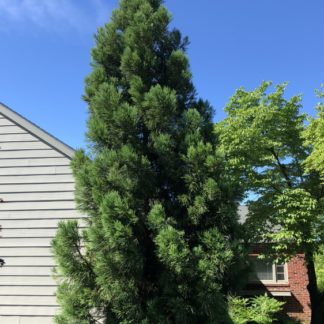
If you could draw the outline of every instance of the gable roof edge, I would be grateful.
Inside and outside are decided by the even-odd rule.
[[[24,129],[36,137],[40,140],[44,142],[70,159],[73,157],[75,150],[71,147],[58,139],[32,122],[27,119],[4,104],[0,102],[0,113],[10,120]]]

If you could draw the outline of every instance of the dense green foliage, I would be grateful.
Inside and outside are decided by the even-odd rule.
[[[321,245],[316,254],[315,255],[315,266],[316,270],[317,282],[318,288],[321,293],[324,294],[324,245]]]
[[[240,88],[234,95],[225,109],[229,116],[216,127],[216,131],[220,136],[222,150],[227,162],[227,170],[246,191],[254,193],[254,199],[248,202],[249,210],[249,216],[247,221],[249,232],[248,238],[253,241],[271,242],[272,253],[275,257],[286,259],[300,252],[304,252],[310,257],[317,248],[319,240],[322,236],[323,208],[322,204],[324,193],[318,172],[305,171],[305,161],[315,149],[311,143],[305,143],[304,138],[306,116],[300,113],[301,99],[298,95],[288,99],[284,98],[285,84],[277,86],[274,92],[268,93],[270,83],[264,83],[258,88],[250,93]],[[309,126],[315,131],[316,125]],[[320,142],[318,150],[322,152]],[[317,121],[312,122],[317,125]]]
[[[216,153],[217,139],[213,130],[212,109],[207,102],[197,99],[185,51],[187,40],[182,38],[178,30],[169,30],[170,16],[159,0],[121,0],[119,9],[114,11],[110,22],[98,30],[95,47],[92,52],[92,72],[87,78],[84,98],[89,108],[88,131],[89,150],[77,152],[72,165],[76,181],[76,199],[79,210],[88,216],[87,229],[80,233],[77,222],[61,223],[53,245],[61,277],[57,296],[63,312],[56,318],[57,323],[93,323],[101,317],[108,323],[224,323],[229,321],[225,295],[230,290],[231,278],[239,269],[235,264],[238,259],[237,228],[237,203],[240,198],[239,187],[231,185],[232,178],[225,171],[223,158]]]
[[[304,134],[306,141],[306,145],[312,146],[312,150],[310,155],[306,158],[305,164],[308,171],[317,171],[321,176],[323,183],[324,181],[324,104],[321,100],[317,107],[318,114],[318,118],[312,119]],[[324,96],[324,92],[318,91],[318,97],[322,99]],[[324,84],[323,86],[324,90]]]
[[[282,308],[284,302],[280,302],[273,298],[266,296],[258,296],[250,299],[246,298],[234,297],[229,297],[229,313],[233,324],[245,324],[249,323],[266,324],[272,324],[277,317],[278,313]]]

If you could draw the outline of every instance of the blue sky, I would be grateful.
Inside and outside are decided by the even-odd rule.
[[[323,22],[324,2],[320,0],[246,0],[168,0],[164,2],[173,15],[172,25],[180,29],[184,35],[189,36],[191,42],[188,52],[194,79],[199,95],[211,102],[216,111],[216,121],[225,117],[222,110],[229,98],[238,87],[243,86],[248,89],[254,88],[263,80],[271,80],[275,83],[289,81],[287,95],[304,94],[304,111],[314,116],[314,107],[317,100],[314,95],[314,89],[324,82],[324,26]],[[93,34],[99,26],[108,20],[112,9],[117,6],[117,0],[0,0],[0,101],[4,103],[73,147],[84,147],[84,138],[86,115],[86,104],[81,100],[84,78],[90,71],[90,50],[93,45]]]

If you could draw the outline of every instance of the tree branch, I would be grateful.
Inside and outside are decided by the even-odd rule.
[[[92,276],[95,277],[95,274],[93,270],[92,265],[84,256],[81,251],[79,247],[80,247],[81,243],[80,238],[78,238],[78,242],[74,244],[78,254],[80,258],[87,267],[89,270]]]
[[[272,188],[277,192],[280,194],[282,193],[282,191],[274,185],[272,184],[270,185],[271,187]]]
[[[284,164],[281,163],[279,157],[275,151],[274,148],[270,148],[272,149],[267,149],[271,152],[275,159],[283,176],[285,179],[289,188],[293,188],[291,180],[287,172],[287,170]]]

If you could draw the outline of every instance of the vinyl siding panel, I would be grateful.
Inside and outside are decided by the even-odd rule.
[[[11,125],[10,126],[14,125],[14,123],[7,119],[2,117],[1,119],[0,117],[0,127],[3,126],[7,126]]]
[[[0,296],[55,296],[56,287],[55,285],[47,286],[11,286],[5,285],[0,287],[1,292]],[[42,269],[45,268],[44,266]],[[0,323],[2,323],[1,320]]]
[[[53,272],[54,267],[37,267],[31,266],[29,267],[4,267],[2,272],[1,273],[0,277],[11,276],[51,276]],[[1,290],[0,295],[3,294],[2,288]]]
[[[21,149],[19,150],[14,150],[8,151],[0,150],[0,159],[10,159],[14,158],[18,159],[33,158],[43,158],[56,157],[60,157],[61,155],[60,153],[51,149],[46,149],[30,150],[26,149],[26,150]]]
[[[52,324],[52,317],[40,317],[32,316],[19,318],[10,316],[0,316],[0,323],[3,324],[32,324],[37,323],[48,324]]]
[[[37,141],[31,141],[27,142],[28,141],[24,142],[23,150],[29,150],[48,149],[48,146],[44,143]],[[21,143],[19,142],[4,142],[6,143],[1,143],[1,150],[4,151],[10,151],[21,150]]]
[[[13,277],[5,276],[0,276],[0,285],[4,285],[4,284],[8,285],[13,284],[11,285],[26,286],[42,286],[53,285],[53,280],[51,276],[11,276]],[[46,258],[40,258],[41,260]],[[19,303],[15,304],[17,305],[18,304],[19,306]],[[18,297],[20,296],[15,296]]]
[[[26,305],[18,306],[10,305],[12,306],[0,306],[0,313],[1,315],[5,315],[14,316],[12,315],[21,316],[45,316],[50,317],[54,316],[57,311],[58,311],[58,307],[42,306],[30,306]],[[39,322],[39,324],[41,324],[44,322]],[[32,322],[34,324],[38,322]],[[17,322],[20,323],[22,322]]]
[[[51,210],[60,209],[58,210],[67,209],[73,209],[75,205],[74,201],[73,200],[67,201],[62,201],[30,201],[16,202],[12,202],[2,203],[1,206],[1,210],[3,211],[7,211],[12,210],[10,211],[27,210]]]
[[[63,156],[61,157],[54,158],[50,157],[36,158],[37,157],[32,158],[12,159],[14,158],[4,159],[0,160],[0,167],[9,167],[30,166],[28,167],[37,166],[68,166],[69,164],[69,160]]]
[[[0,303],[3,305],[14,305],[18,302],[23,305],[23,304],[36,306],[40,305],[45,306],[43,305],[57,306],[56,302],[55,301],[55,296],[0,296]]]
[[[0,176],[17,175],[39,175],[64,174],[70,174],[70,167],[68,166],[24,166],[16,167],[10,166],[12,167],[1,167],[0,170]]]
[[[8,248],[0,247],[0,254],[2,257],[13,256],[51,256],[51,249],[48,247],[42,247],[28,248],[30,247],[24,248],[15,248],[17,247],[12,248]],[[10,274],[8,267],[3,267],[0,272],[0,276],[6,275]]]
[[[36,185],[32,183],[33,184],[4,184],[0,182],[0,193],[13,193],[17,192],[21,193],[26,192],[26,193],[37,192],[44,192],[63,191],[67,191],[74,190],[74,184],[73,182],[57,183],[40,183]]]
[[[0,134],[6,135],[11,134],[26,134],[26,131],[20,127],[13,124],[12,125],[6,126],[1,126],[0,129]]]
[[[6,237],[9,238],[25,238],[23,237],[30,238],[47,238],[51,239],[55,236],[56,228],[52,228],[54,229],[8,229],[6,230],[7,234]]]
[[[51,241],[56,232],[59,220],[79,219],[83,217],[75,210],[74,193],[74,180],[69,166],[70,159],[46,141],[31,133],[11,119],[0,114],[0,198],[4,201],[0,203],[0,224],[2,228],[0,235],[0,257],[4,258],[6,263],[4,267],[0,269],[0,324],[46,324],[53,323],[53,317],[59,309],[55,297],[56,283],[52,277],[52,272],[55,266],[51,248]],[[80,221],[80,228],[84,228],[87,223]]]
[[[3,199],[4,203],[20,202],[31,201],[47,201],[68,200],[73,200],[74,198],[74,192],[72,191],[59,191],[57,192],[39,192],[33,193],[35,192],[25,193],[21,192],[15,193],[3,193],[1,198]]]
[[[2,144],[9,142],[18,142],[18,143],[34,141],[34,142],[38,142],[39,140],[32,135],[25,132],[16,134],[3,134],[3,132],[0,132],[0,140]]]
[[[26,230],[38,228],[43,229],[48,228],[52,229],[57,227],[57,222],[59,222],[55,219],[33,219],[21,220],[17,219],[19,220],[2,220],[1,222],[3,230],[21,229],[25,229]],[[85,221],[80,220],[79,223],[79,227],[85,226]]]
[[[22,257],[21,256],[17,257],[6,257],[6,265],[4,266],[54,266],[54,261],[52,257],[30,257],[26,256]],[[15,279],[16,278],[12,277],[12,282],[15,283]],[[10,281],[10,277],[9,280],[7,277],[7,283],[11,282]],[[53,285],[55,285],[54,281],[51,281]],[[2,283],[6,285],[6,282]]]
[[[6,237],[9,238],[53,238],[55,235],[56,231],[56,227],[52,227],[54,228],[31,228],[23,229],[25,228],[17,229],[6,229],[7,234]],[[82,228],[81,226],[80,229]]]
[[[10,237],[10,238],[3,237],[3,234],[0,240],[0,242],[2,247],[22,247],[20,248],[29,247],[49,247],[51,246],[50,242],[52,241],[48,238],[37,238],[33,237],[29,238],[14,238]],[[7,262],[5,266],[9,266]]]
[[[7,220],[13,219],[20,220],[28,219],[32,220],[53,219],[74,219],[81,218],[81,216],[77,211],[73,209],[69,210],[35,210],[31,213],[28,211],[21,210],[17,211],[6,211],[0,212],[0,219],[4,221]]]
[[[58,183],[71,183],[73,182],[73,178],[71,174],[57,174],[53,175],[28,175],[0,176],[0,183],[3,184],[11,184],[15,183],[20,184],[30,184],[28,183],[37,184]]]

